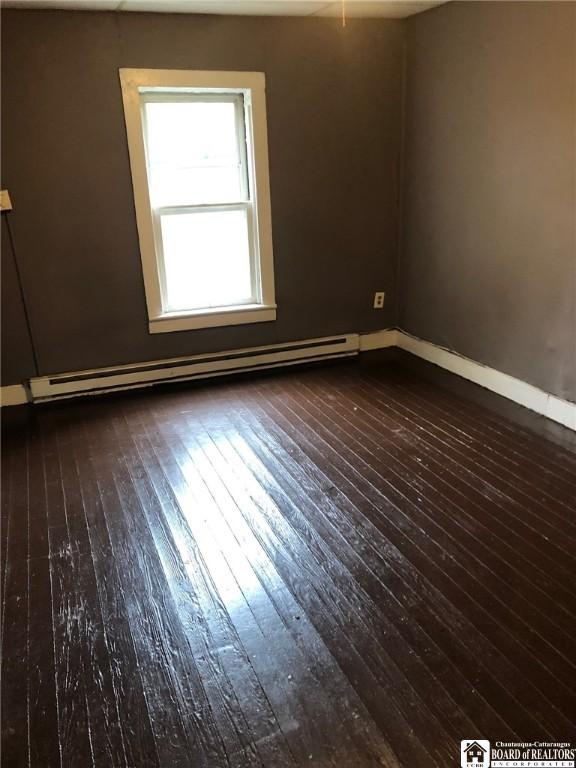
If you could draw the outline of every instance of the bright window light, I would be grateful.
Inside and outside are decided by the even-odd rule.
[[[172,72],[148,70],[121,70],[121,75],[142,258],[151,332],[275,319],[272,264],[263,76],[258,73],[230,73]]]
[[[154,207],[233,202],[247,199],[246,152],[243,127],[243,99],[239,96],[225,101],[145,102],[147,151],[151,202]]]
[[[161,228],[166,278],[166,297],[168,309],[172,311],[189,308],[228,306],[253,302],[247,219],[246,210],[225,209],[207,212],[200,209],[190,212],[162,215]]]
[[[250,202],[246,152],[244,98],[242,94],[188,94],[184,95],[151,93],[143,97],[150,202],[155,215],[163,258],[161,264],[165,311],[171,312],[204,309],[254,303],[258,300],[253,266],[254,244],[250,242],[252,207]]]

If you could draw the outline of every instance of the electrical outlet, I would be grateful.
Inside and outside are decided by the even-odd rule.
[[[386,292],[376,292],[374,295],[373,309],[381,309],[384,307],[385,293]]]

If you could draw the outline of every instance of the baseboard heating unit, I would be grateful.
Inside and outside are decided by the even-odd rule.
[[[353,356],[358,354],[360,346],[358,334],[321,338],[186,357],[61,374],[30,379],[30,391],[33,402],[40,402],[82,395],[95,394],[152,385],[170,381],[183,381],[218,376],[240,371],[251,371],[291,365],[307,362]]]

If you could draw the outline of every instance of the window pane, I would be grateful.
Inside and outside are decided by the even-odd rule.
[[[230,211],[202,212],[166,215],[161,216],[161,224],[166,282],[166,310],[173,311],[248,303],[256,300],[252,295],[248,238],[247,214],[243,209]]]
[[[189,169],[157,168],[150,171],[151,185],[151,199],[153,207],[188,205],[207,203],[238,202],[244,198],[240,188],[239,171],[235,168],[199,168]]]
[[[153,207],[204,203],[233,202],[244,199],[243,169],[239,152],[235,105],[232,101],[216,102],[147,102],[145,106],[146,112],[146,134],[150,191]]]

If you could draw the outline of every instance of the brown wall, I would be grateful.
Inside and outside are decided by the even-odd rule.
[[[564,2],[455,2],[415,17],[408,21],[408,54],[403,239],[400,261],[400,323],[404,329],[566,398],[576,401],[576,4]]]
[[[2,369],[7,375],[2,377],[2,384],[15,383],[26,379],[35,374],[33,353],[18,282],[11,241],[9,236],[8,221],[6,215],[2,215],[0,220],[1,236],[1,269],[0,326],[2,330],[1,349],[1,359]]]
[[[182,15],[7,11],[2,14],[3,187],[9,188],[16,209],[10,215],[30,309],[41,374],[58,372],[340,333],[375,330],[394,324],[401,79],[404,27],[399,21],[351,21],[344,30],[332,19],[286,19]],[[276,323],[155,335],[148,335],[118,67],[258,70],[266,72],[275,268],[279,311]],[[4,384],[14,383],[34,374],[13,279],[5,283]],[[387,291],[385,311],[372,310],[373,291]]]

